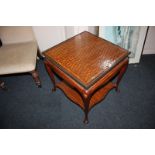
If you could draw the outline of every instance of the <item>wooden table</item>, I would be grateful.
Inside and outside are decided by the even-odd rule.
[[[84,112],[85,116],[84,123],[88,123],[88,114],[91,109],[104,98],[109,91],[114,88],[118,91],[118,86],[121,79],[128,65],[128,56],[129,52],[122,48],[109,42],[94,35],[88,32],[83,32],[55,46],[43,53],[45,55],[45,59],[44,63],[47,71],[53,83],[53,92],[57,88],[61,89],[69,99],[81,108]],[[62,80],[61,82],[57,83],[55,82],[54,73],[58,75]],[[117,82],[113,84],[112,79],[118,74]]]

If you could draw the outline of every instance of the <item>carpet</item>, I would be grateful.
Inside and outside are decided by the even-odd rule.
[[[111,91],[102,102],[93,108],[89,114],[89,124],[83,124],[84,112],[69,100],[66,97],[61,90],[57,89],[57,91],[53,93],[51,91],[52,84],[48,75],[44,67],[42,59],[37,62],[37,66],[41,81],[42,81],[42,88],[37,88],[30,74],[22,74],[0,77],[0,81],[1,80],[5,81],[9,90],[5,91],[0,90],[0,128],[3,129],[154,129],[155,127],[155,55],[143,55],[139,64],[130,64],[120,84],[120,93],[115,92],[115,90]]]

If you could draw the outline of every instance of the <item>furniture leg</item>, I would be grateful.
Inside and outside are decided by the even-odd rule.
[[[31,74],[37,86],[37,87],[41,88],[41,81],[40,81],[38,72],[35,70],[31,72]]]
[[[84,97],[83,95],[84,108],[85,106],[84,113],[85,114],[84,121],[83,120],[84,124],[88,124],[89,123],[88,116],[89,110],[90,96],[85,95]]]
[[[56,91],[56,84],[54,75],[49,65],[48,66],[48,62],[44,61],[45,67],[48,73],[53,84],[52,92],[53,90],[53,92]]]
[[[128,64],[127,62],[121,69],[118,75],[117,82],[116,81],[116,86],[115,90],[118,91],[118,87],[121,80],[127,68]]]
[[[7,88],[4,82],[2,81],[0,81],[0,89],[5,90],[7,90]]]

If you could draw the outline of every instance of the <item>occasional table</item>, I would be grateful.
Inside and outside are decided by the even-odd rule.
[[[102,100],[104,99],[106,95],[110,90],[114,88],[118,91],[118,86],[122,77],[125,72],[128,65],[128,56],[129,52],[122,48],[109,42],[94,35],[88,32],[83,32],[51,48],[43,53],[45,57],[44,63],[47,71],[53,83],[53,92],[57,88],[61,89],[69,99],[77,105],[83,110],[85,115],[84,119],[84,123],[88,123],[88,114],[91,109]],[[57,74],[63,81],[56,83],[55,79],[54,74]],[[112,83],[112,81],[117,75],[117,81]]]

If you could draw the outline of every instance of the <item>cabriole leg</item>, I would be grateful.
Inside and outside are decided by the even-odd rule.
[[[90,96],[85,95],[84,97],[83,95],[84,108],[85,106],[84,113],[85,114],[84,121],[83,120],[84,124],[88,124],[89,123],[88,116],[89,110]]]

